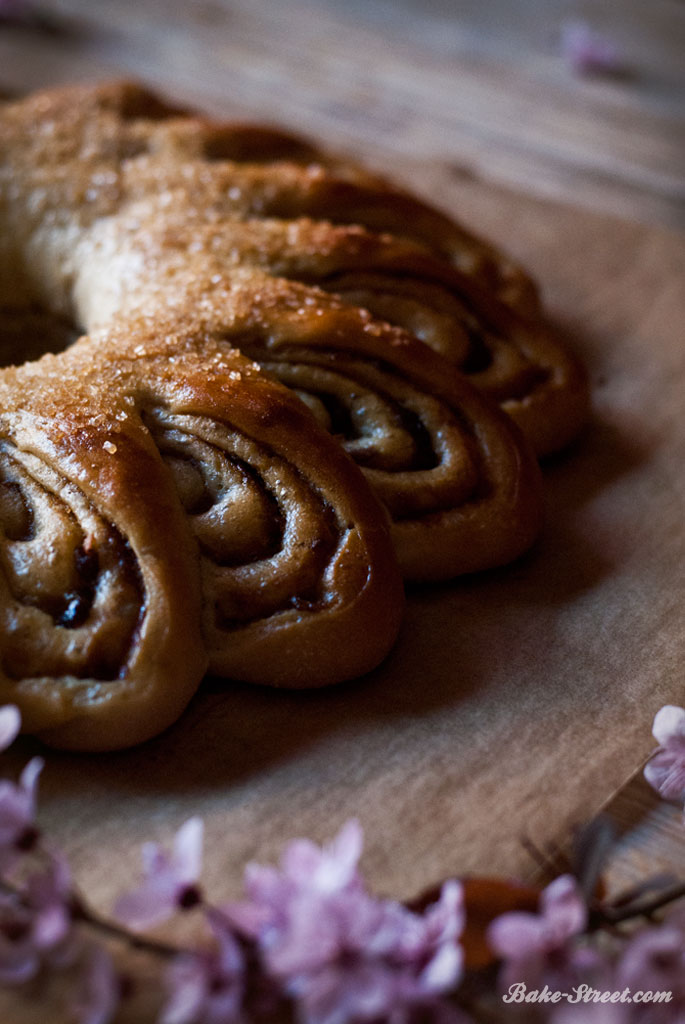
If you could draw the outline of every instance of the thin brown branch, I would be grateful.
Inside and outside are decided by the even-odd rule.
[[[604,921],[611,924],[615,924],[638,917],[650,917],[659,910],[671,903],[685,897],[685,881],[681,881],[649,898],[618,906],[602,906],[598,908],[600,922]]]
[[[79,921],[108,936],[124,943],[135,949],[167,958],[174,957],[188,951],[169,943],[134,933],[113,921],[98,914],[88,906],[80,895],[74,893],[72,896],[71,909],[74,921]]]

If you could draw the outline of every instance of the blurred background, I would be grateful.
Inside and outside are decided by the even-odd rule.
[[[645,222],[683,229],[685,225],[685,2],[677,0],[296,0],[0,0],[0,89],[20,92],[55,83],[125,75],[142,79],[183,100],[219,115],[254,117],[291,127],[391,169],[394,154],[404,172],[410,160],[433,164],[443,175],[484,181]]]

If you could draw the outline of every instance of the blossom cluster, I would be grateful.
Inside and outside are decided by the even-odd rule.
[[[328,846],[298,839],[287,846],[278,867],[247,866],[243,899],[226,904],[209,901],[201,884],[203,822],[193,817],[180,827],[169,851],[152,842],[143,847],[140,883],[119,897],[108,920],[98,917],[76,890],[66,858],[50,846],[37,825],[37,792],[43,761],[33,757],[15,782],[0,779],[0,987],[21,986],[32,980],[58,975],[71,993],[69,1014],[76,1024],[111,1024],[136,984],[120,967],[127,946],[146,949],[160,959],[161,1004],[157,1024],[246,1024],[283,1018],[306,1024],[450,1024],[469,1024],[496,1001],[497,1019],[507,1020],[526,1001],[529,1020],[568,1024],[683,1024],[685,1015],[685,885],[656,879],[610,903],[602,897],[598,874],[570,870],[539,891],[533,904],[519,899],[517,888],[501,882],[492,886],[492,904],[485,929],[469,917],[469,885],[451,878],[430,898],[412,906],[374,896],[361,876],[362,832],[358,822],[350,820]],[[666,798],[685,802],[685,709],[665,707],[657,715],[653,730],[659,745],[646,767],[646,778]],[[147,930],[186,912],[198,915],[204,934],[196,945],[172,946],[145,935]],[[0,751],[15,739],[21,724],[17,708],[0,707]],[[630,992],[666,993],[666,1001],[645,1005],[630,999]],[[476,938],[486,943],[487,962],[470,963],[470,951]],[[559,1001],[554,993],[585,992],[585,999]],[[502,890],[510,897],[506,907],[499,901]],[[652,921],[655,909],[671,908]]]

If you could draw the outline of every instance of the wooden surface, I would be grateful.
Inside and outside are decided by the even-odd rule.
[[[632,541],[648,544],[641,568],[654,612],[640,657],[624,658],[619,646],[640,638],[640,572],[612,593],[612,611],[586,640],[610,682],[625,684],[618,722],[608,696],[582,706],[587,735],[575,752],[581,765],[549,759],[547,785],[532,789],[521,779],[520,825],[537,829],[533,839],[565,841],[572,820],[605,802],[623,836],[614,862],[613,885],[629,884],[651,870],[681,868],[685,860],[678,810],[657,802],[637,771],[650,748],[650,720],[661,700],[685,701],[682,667],[685,629],[680,629],[683,549],[678,530],[684,501],[669,433],[678,424],[679,392],[669,393],[669,381],[682,382],[684,256],[685,190],[685,5],[675,0],[574,3],[557,0],[464,0],[373,0],[270,2],[266,0],[124,0],[95,4],[80,0],[54,1],[51,32],[0,27],[0,85],[19,90],[70,80],[132,74],[217,114],[254,117],[289,126],[367,159],[503,243],[538,275],[553,314],[589,357],[595,387],[596,423],[576,450],[549,470],[551,519],[542,549],[563,576],[537,608],[523,585],[518,592],[549,632],[562,620],[568,597],[581,611],[612,578],[605,561],[620,549],[628,561]],[[68,814],[78,804],[85,770],[81,759],[65,759],[47,787],[49,820],[90,883],[103,873],[103,861],[88,848],[97,829],[129,872],[136,861],[131,839],[167,836],[200,797],[209,813],[230,804],[232,862],[277,854],[279,830],[255,819],[249,803],[263,798],[266,815],[292,800],[292,831],[321,831],[321,800],[329,800],[331,822],[357,810],[355,783],[370,838],[369,870],[375,882],[404,892],[431,881],[388,848],[419,827],[413,816],[379,830],[373,825],[372,775],[385,799],[412,794],[408,778],[380,759],[352,780],[344,773],[346,729],[376,738],[401,765],[403,729],[415,719],[429,741],[453,695],[439,679],[437,703],[408,699],[385,704],[390,678],[380,675],[356,716],[347,690],[333,704],[349,725],[323,728],[318,697],[300,714],[282,697],[280,708],[291,734],[284,744],[282,723],[260,696],[250,696],[229,732],[239,751],[221,792],[204,778],[183,784],[180,768],[163,802],[158,798],[164,760],[175,740],[149,750],[151,781],[138,792],[134,783],[144,764],[139,755],[118,760],[114,783],[100,766],[88,774],[98,812],[89,823]],[[621,76],[579,79],[558,51],[558,33],[564,17],[586,17],[620,44],[626,58]],[[426,626],[432,598],[424,594],[411,598],[412,643],[405,636],[399,655],[418,673],[434,637]],[[644,487],[668,496],[668,516],[659,520],[673,549],[667,589],[659,599],[650,564],[668,564],[661,537],[648,537],[649,498]],[[439,809],[460,798],[459,779],[448,766],[449,735],[442,734],[442,778],[416,794]],[[601,516],[621,489],[621,508],[636,502],[646,515],[639,528],[620,524],[615,539]],[[556,836],[544,827],[545,812],[568,788],[578,794],[553,821],[565,827]],[[502,845],[493,825],[493,852],[486,868],[502,868],[513,847],[513,826]],[[426,857],[442,826],[435,820],[409,855]],[[606,551],[588,551],[577,531],[599,526]],[[103,813],[126,797],[126,843],[115,816],[103,827]],[[605,487],[577,487],[586,467],[605,470]],[[623,728],[617,757],[603,757],[604,736]],[[461,847],[469,868],[478,858],[465,821]],[[298,789],[298,765],[307,767],[310,790]],[[191,748],[201,729],[197,707],[191,716]],[[589,760],[594,749],[603,768],[595,782]],[[651,456],[652,476],[637,452],[643,442]],[[581,688],[569,681],[568,715]],[[620,400],[611,383],[622,375],[627,389]],[[494,781],[478,798],[498,802]],[[659,387],[665,389],[664,409],[652,406]],[[446,867],[439,857],[429,858],[429,871]],[[496,594],[502,578],[480,585]],[[521,857],[517,866],[530,875],[535,868]],[[458,613],[465,595],[448,598]],[[476,649],[469,638],[454,653]],[[256,740],[246,729],[261,721]],[[531,562],[513,571],[519,581]],[[210,693],[207,706],[224,705]],[[523,679],[524,661],[513,657]]]
[[[0,29],[0,83],[23,90],[47,83],[123,72],[140,76],[220,114],[234,109],[275,121],[367,153],[379,146],[388,157],[419,155],[459,176],[464,174],[651,223],[685,227],[685,7],[681,0],[585,0],[249,0],[120,0],[94,3],[87,0],[44,0],[44,9],[53,13],[55,33]],[[613,77],[574,76],[558,45],[563,23],[581,17],[612,40],[621,51],[621,66]]]

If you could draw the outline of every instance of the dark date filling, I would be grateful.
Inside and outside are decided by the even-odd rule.
[[[81,546],[74,551],[75,572],[79,580],[79,586],[72,592],[65,595],[64,600],[64,607],[61,612],[53,611],[53,617],[57,625],[67,628],[75,628],[83,624],[87,619],[92,608],[99,571],[99,560],[98,553],[93,550],[86,550]]]
[[[493,355],[491,349],[487,345],[481,331],[473,324],[466,320],[461,323],[467,335],[469,344],[467,355],[460,364],[459,369],[467,375],[475,374],[483,372],[491,367],[493,360]]]
[[[407,407],[402,405],[386,393],[377,393],[382,399],[396,426],[411,437],[413,445],[412,457],[402,467],[401,471],[421,471],[435,468],[440,463],[433,446],[430,434],[418,414]],[[320,390],[313,390],[312,393],[324,406],[331,422],[330,432],[344,443],[356,440],[362,436],[360,431],[355,427],[349,410],[339,396]],[[385,469],[383,455],[370,448],[366,450],[355,451],[353,456],[358,464],[366,468]]]
[[[72,508],[55,495],[49,495],[38,482],[28,476],[26,470],[14,462],[10,450],[4,450],[0,486],[0,563],[15,611],[8,605],[3,656],[3,671],[13,679],[63,675],[109,681],[123,677],[144,616],[144,588],[136,557],[126,540],[113,524],[100,525],[97,538],[85,535]],[[45,496],[49,511],[39,519],[21,481],[23,472],[26,484]],[[39,531],[53,529],[46,518],[55,515],[54,537],[43,548]],[[43,574],[32,571],[43,558],[49,571]],[[80,535],[81,541],[72,547],[75,537]],[[36,611],[46,618],[35,618]]]
[[[394,367],[381,361],[365,359],[355,355],[354,360],[358,373],[356,377],[348,353],[330,350],[323,353],[282,350],[274,354],[252,346],[243,349],[249,356],[259,362],[285,386],[309,393],[323,405],[329,420],[328,431],[344,445],[362,439],[369,441],[372,435],[365,433],[355,423],[349,404],[355,393],[355,384],[372,391],[380,400],[391,424],[410,438],[412,443],[411,455],[398,467],[389,468],[383,453],[372,444],[350,449],[350,453],[360,467],[390,471],[416,472],[434,469],[441,463],[429,430],[418,413],[375,382],[369,384],[364,373],[365,366],[392,379],[398,376]],[[339,394],[316,381],[308,383],[305,370],[308,365],[332,373],[346,383]],[[303,370],[301,379],[291,373],[292,369]],[[344,367],[340,365],[344,360],[348,363]],[[458,415],[454,409],[452,415]]]

